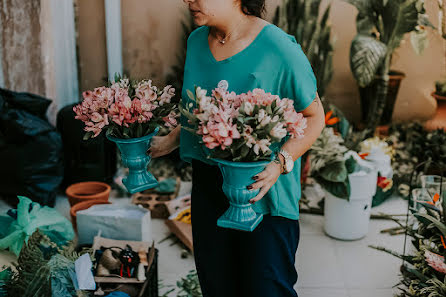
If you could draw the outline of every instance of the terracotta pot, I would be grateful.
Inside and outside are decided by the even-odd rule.
[[[82,182],[71,185],[66,189],[66,194],[69,200],[70,206],[72,206],[78,203],[89,200],[108,201],[110,193],[111,188],[108,184],[101,182],[95,182]]]
[[[434,91],[431,95],[436,99],[437,103],[437,107],[435,115],[428,121],[426,122],[425,127],[428,131],[434,130],[437,129],[445,129],[446,131],[446,96],[437,95]]]
[[[71,207],[70,212],[72,223],[72,224],[75,230],[77,226],[76,221],[76,215],[77,211],[84,210],[89,208],[94,205],[99,204],[111,204],[111,202],[102,200],[98,200],[92,199],[94,200],[88,200],[77,203],[73,206]]]

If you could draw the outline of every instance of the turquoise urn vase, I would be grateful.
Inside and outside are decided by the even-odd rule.
[[[253,231],[263,219],[263,215],[255,212],[250,203],[249,200],[255,197],[260,191],[260,189],[248,190],[247,186],[255,182],[253,178],[255,175],[263,171],[269,161],[249,162],[235,162],[218,159],[211,159],[217,162],[223,177],[223,183],[222,188],[224,193],[228,199],[230,205],[227,211],[218,219],[217,224],[219,227],[235,229],[245,231]]]
[[[146,169],[151,159],[151,157],[146,154],[146,152],[150,145],[151,139],[159,132],[159,126],[152,133],[142,137],[125,139],[113,137],[108,135],[107,138],[116,143],[120,151],[123,164],[130,170],[128,174],[125,178],[124,176],[123,183],[130,194],[143,191],[157,186],[158,182],[154,176]]]

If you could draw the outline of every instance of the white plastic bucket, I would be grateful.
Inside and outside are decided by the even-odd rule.
[[[355,240],[360,239],[367,235],[369,227],[372,199],[376,192],[377,173],[373,171],[363,175],[353,174],[349,176],[351,191],[350,201],[339,198],[326,191],[325,192],[324,215],[325,219],[324,226],[325,232],[332,237],[343,240]]]

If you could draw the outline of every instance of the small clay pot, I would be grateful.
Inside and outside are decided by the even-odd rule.
[[[77,203],[89,200],[108,201],[111,189],[111,188],[108,184],[101,182],[96,182],[93,181],[89,182],[82,182],[71,185],[66,189],[66,194],[69,200],[70,206],[74,206]]]
[[[111,202],[102,200],[98,200],[94,199],[92,200],[88,200],[77,203],[73,206],[71,207],[70,212],[73,227],[74,227],[75,230],[77,226],[76,221],[76,215],[77,211],[84,210],[89,208],[94,205],[99,204],[111,204]]]

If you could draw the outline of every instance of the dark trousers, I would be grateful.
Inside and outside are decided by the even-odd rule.
[[[222,178],[219,168],[195,160],[193,161],[192,214],[193,240],[195,261],[202,290],[204,297],[297,297],[293,287],[297,280],[297,273],[295,267],[295,256],[299,241],[300,234],[299,221],[285,218],[265,215],[263,220],[253,232],[247,232],[217,227],[217,220],[230,205],[221,188],[222,184]]]

